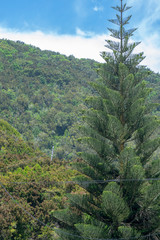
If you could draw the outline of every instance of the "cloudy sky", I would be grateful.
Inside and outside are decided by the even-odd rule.
[[[0,38],[15,40],[19,40],[38,47],[42,49],[52,50],[63,54],[70,55],[80,58],[90,58],[98,61],[102,61],[99,53],[104,50],[105,40],[108,38],[109,34],[107,27],[115,27],[111,24],[107,20],[115,17],[116,12],[110,7],[119,4],[120,0],[13,0],[6,0],[1,2],[0,13]],[[138,27],[138,29],[133,36],[133,40],[143,42],[137,47],[137,51],[144,51],[146,58],[142,63],[156,72],[160,72],[160,1],[156,0],[127,0],[128,5],[134,6],[127,12],[132,15],[130,22],[130,27]]]

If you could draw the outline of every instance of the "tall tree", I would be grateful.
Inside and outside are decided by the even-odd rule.
[[[156,137],[155,132],[159,125],[159,121],[153,114],[154,104],[147,104],[147,98],[152,90],[147,88],[144,80],[149,72],[146,69],[138,64],[144,59],[143,53],[133,54],[133,51],[139,42],[133,43],[129,41],[131,37],[136,29],[126,29],[126,26],[129,22],[131,16],[125,16],[126,11],[130,9],[127,4],[120,0],[120,5],[112,8],[117,11],[116,18],[109,21],[118,26],[117,30],[109,28],[111,35],[115,40],[106,40],[107,44],[106,47],[110,49],[112,53],[103,52],[102,56],[107,63],[101,65],[98,71],[100,76],[97,82],[91,84],[97,94],[86,99],[87,109],[84,116],[84,125],[80,127],[83,136],[80,140],[82,143],[87,145],[86,151],[81,153],[82,160],[77,162],[75,166],[81,174],[76,180],[80,186],[84,189],[84,194],[68,194],[69,204],[68,208],[61,211],[55,212],[54,216],[59,220],[59,224],[64,229],[57,231],[61,239],[108,239],[112,238],[131,239],[152,239],[159,239],[160,235],[160,181],[155,181],[152,179],[160,177],[159,167],[160,161],[156,155],[156,151],[160,144],[160,138]]]

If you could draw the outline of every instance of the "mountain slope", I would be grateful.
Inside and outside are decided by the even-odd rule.
[[[0,240],[23,239],[23,240],[34,239],[55,239],[53,229],[56,222],[52,215],[52,211],[62,208],[65,203],[65,194],[71,191],[75,191],[76,190],[73,184],[69,183],[76,174],[76,171],[72,170],[67,162],[60,161],[55,159],[51,162],[49,157],[44,154],[24,140],[17,130],[4,120],[0,119]],[[43,226],[46,224],[50,225],[50,228]],[[39,221],[44,222],[41,225]]]
[[[83,108],[82,104],[87,95],[92,94],[92,90],[89,85],[89,81],[95,81],[97,77],[96,70],[98,63],[92,60],[86,59],[77,59],[72,56],[67,57],[58,53],[50,51],[42,51],[38,48],[25,44],[22,42],[16,42],[8,40],[0,40],[0,117],[7,121],[12,125],[23,135],[24,139],[31,141],[35,146],[40,148],[41,150],[50,155],[53,144],[54,146],[54,156],[56,156],[60,159],[65,158],[71,159],[74,155],[75,143],[74,138],[77,133],[77,131],[74,125],[80,119],[81,111]],[[155,102],[160,102],[159,92],[160,86],[160,75],[153,73],[148,79],[149,83],[154,89],[152,96]]]
[[[0,40],[0,106],[1,118],[5,119],[17,129],[24,137],[24,138],[33,142],[44,151],[50,154],[52,146],[58,146],[65,132],[75,121],[78,115],[77,110],[77,106],[87,94],[90,90],[88,86],[88,81],[94,81],[97,76],[94,70],[96,66],[96,62],[91,60],[79,60],[73,57],[74,56],[67,57],[51,51],[42,51],[38,48],[19,42],[15,42],[7,40]]]

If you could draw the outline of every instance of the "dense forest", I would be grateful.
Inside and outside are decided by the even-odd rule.
[[[0,116],[0,181],[5,187],[0,189],[0,239],[4,240],[15,239],[33,239],[51,239],[56,237],[52,229],[57,221],[52,214],[54,210],[63,208],[66,201],[65,194],[71,192],[78,192],[82,189],[72,184],[72,178],[76,176],[77,172],[71,169],[72,162],[65,161],[74,157],[75,153],[75,135],[78,133],[74,127],[75,122],[80,121],[80,112],[78,107],[82,108],[83,100],[88,93],[92,94],[92,90],[87,83],[96,79],[97,75],[94,71],[97,65],[96,61],[83,59],[79,60],[72,56],[68,57],[49,51],[43,51],[33,46],[27,45],[22,42],[15,42],[8,40],[0,40]],[[52,162],[50,157],[53,144],[55,148]],[[40,221],[39,223],[29,215],[31,215]],[[46,225],[51,225],[49,229]],[[25,210],[20,207],[23,206]]]
[[[107,44],[114,54],[110,55],[104,52],[102,56],[107,63],[103,64],[89,59],[78,59],[73,56],[68,57],[51,51],[42,51],[38,48],[19,41],[0,40],[0,240],[58,239],[63,240],[88,239],[145,239],[158,240],[160,208],[159,199],[160,186],[158,181],[149,181],[159,177],[159,149],[160,141],[159,137],[160,127],[159,123],[160,109],[160,75],[138,64],[143,60],[142,54],[132,55],[132,51],[136,47],[134,43],[130,45],[128,41],[135,29],[125,30],[124,25],[128,24],[130,16],[123,21],[123,12],[128,10],[126,4],[123,5],[121,0],[121,7],[114,7],[122,16],[117,15],[117,20],[113,19],[112,23],[119,25],[123,31],[110,30],[114,38],[119,38],[121,44],[107,40]],[[53,159],[50,158],[54,145]]]
[[[94,93],[89,83],[96,81],[97,77],[96,69],[101,65],[92,60],[86,59],[77,59],[72,56],[67,57],[58,53],[47,51],[42,51],[38,48],[19,42],[15,42],[8,40],[0,40],[0,108],[1,118],[7,121],[21,133],[24,139],[29,141],[49,155],[53,145],[55,150],[54,155],[60,159],[71,159],[74,155],[76,129],[73,126],[80,121],[81,111],[83,108],[83,100],[89,95]],[[154,102],[160,102],[160,75],[153,73],[146,79],[154,90],[150,96]]]
[[[1,184],[0,193],[0,240],[17,239],[30,239],[42,239],[52,239],[49,237],[53,236],[53,231],[45,225],[49,224],[51,228],[56,223],[51,213],[55,210],[63,208],[65,203],[65,194],[72,191],[75,192],[80,190],[71,184],[72,177],[77,175],[77,171],[71,170],[70,164],[55,159],[52,163],[49,158],[39,150],[34,148],[34,146],[24,141],[18,131],[5,121],[0,119],[0,145],[1,149],[0,154],[0,182],[5,185],[5,191]],[[43,222],[43,225],[30,216],[31,214],[40,221]],[[23,206],[24,209],[20,208]]]
[[[97,76],[94,70],[96,67],[96,62],[92,60],[81,59],[81,60],[74,58],[73,56],[67,57],[51,51],[42,51],[38,48],[27,45],[21,42],[15,42],[7,40],[0,40],[0,107],[1,117],[7,121],[19,131],[23,135],[24,139],[28,140],[32,142],[43,151],[50,154],[53,144],[55,147],[55,154],[61,159],[66,157],[71,158],[69,155],[71,152],[69,147],[65,147],[65,143],[68,142],[69,134],[69,130],[79,118],[79,112],[78,107],[82,102],[85,97],[91,90],[88,83],[95,80]],[[74,142],[74,129],[73,132],[71,142]]]

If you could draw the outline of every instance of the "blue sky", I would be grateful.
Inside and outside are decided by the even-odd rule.
[[[104,48],[105,40],[109,37],[109,33],[106,27],[115,27],[106,20],[115,17],[116,12],[110,7],[119,4],[120,0],[13,0],[1,1],[0,14],[0,37],[15,40],[19,40],[38,47],[62,53],[68,55],[73,55],[80,58],[91,58],[102,62],[102,60],[99,55],[100,51],[108,50]],[[134,6],[128,12],[128,14],[132,14],[129,27],[138,27],[138,29],[135,33],[133,40],[142,41],[141,45],[137,48],[137,51],[144,51],[146,58],[143,63],[155,71],[160,73],[160,1],[156,0],[127,0],[128,5]]]
[[[9,0],[1,2],[0,15],[0,22],[6,27],[11,28],[15,28],[23,31],[28,30],[34,31],[38,29],[46,32],[51,31],[56,32],[60,34],[76,34],[76,27],[81,28],[85,31],[91,31],[101,33],[105,31],[106,25],[106,20],[109,15],[111,16],[110,6],[111,0],[48,0]]]

